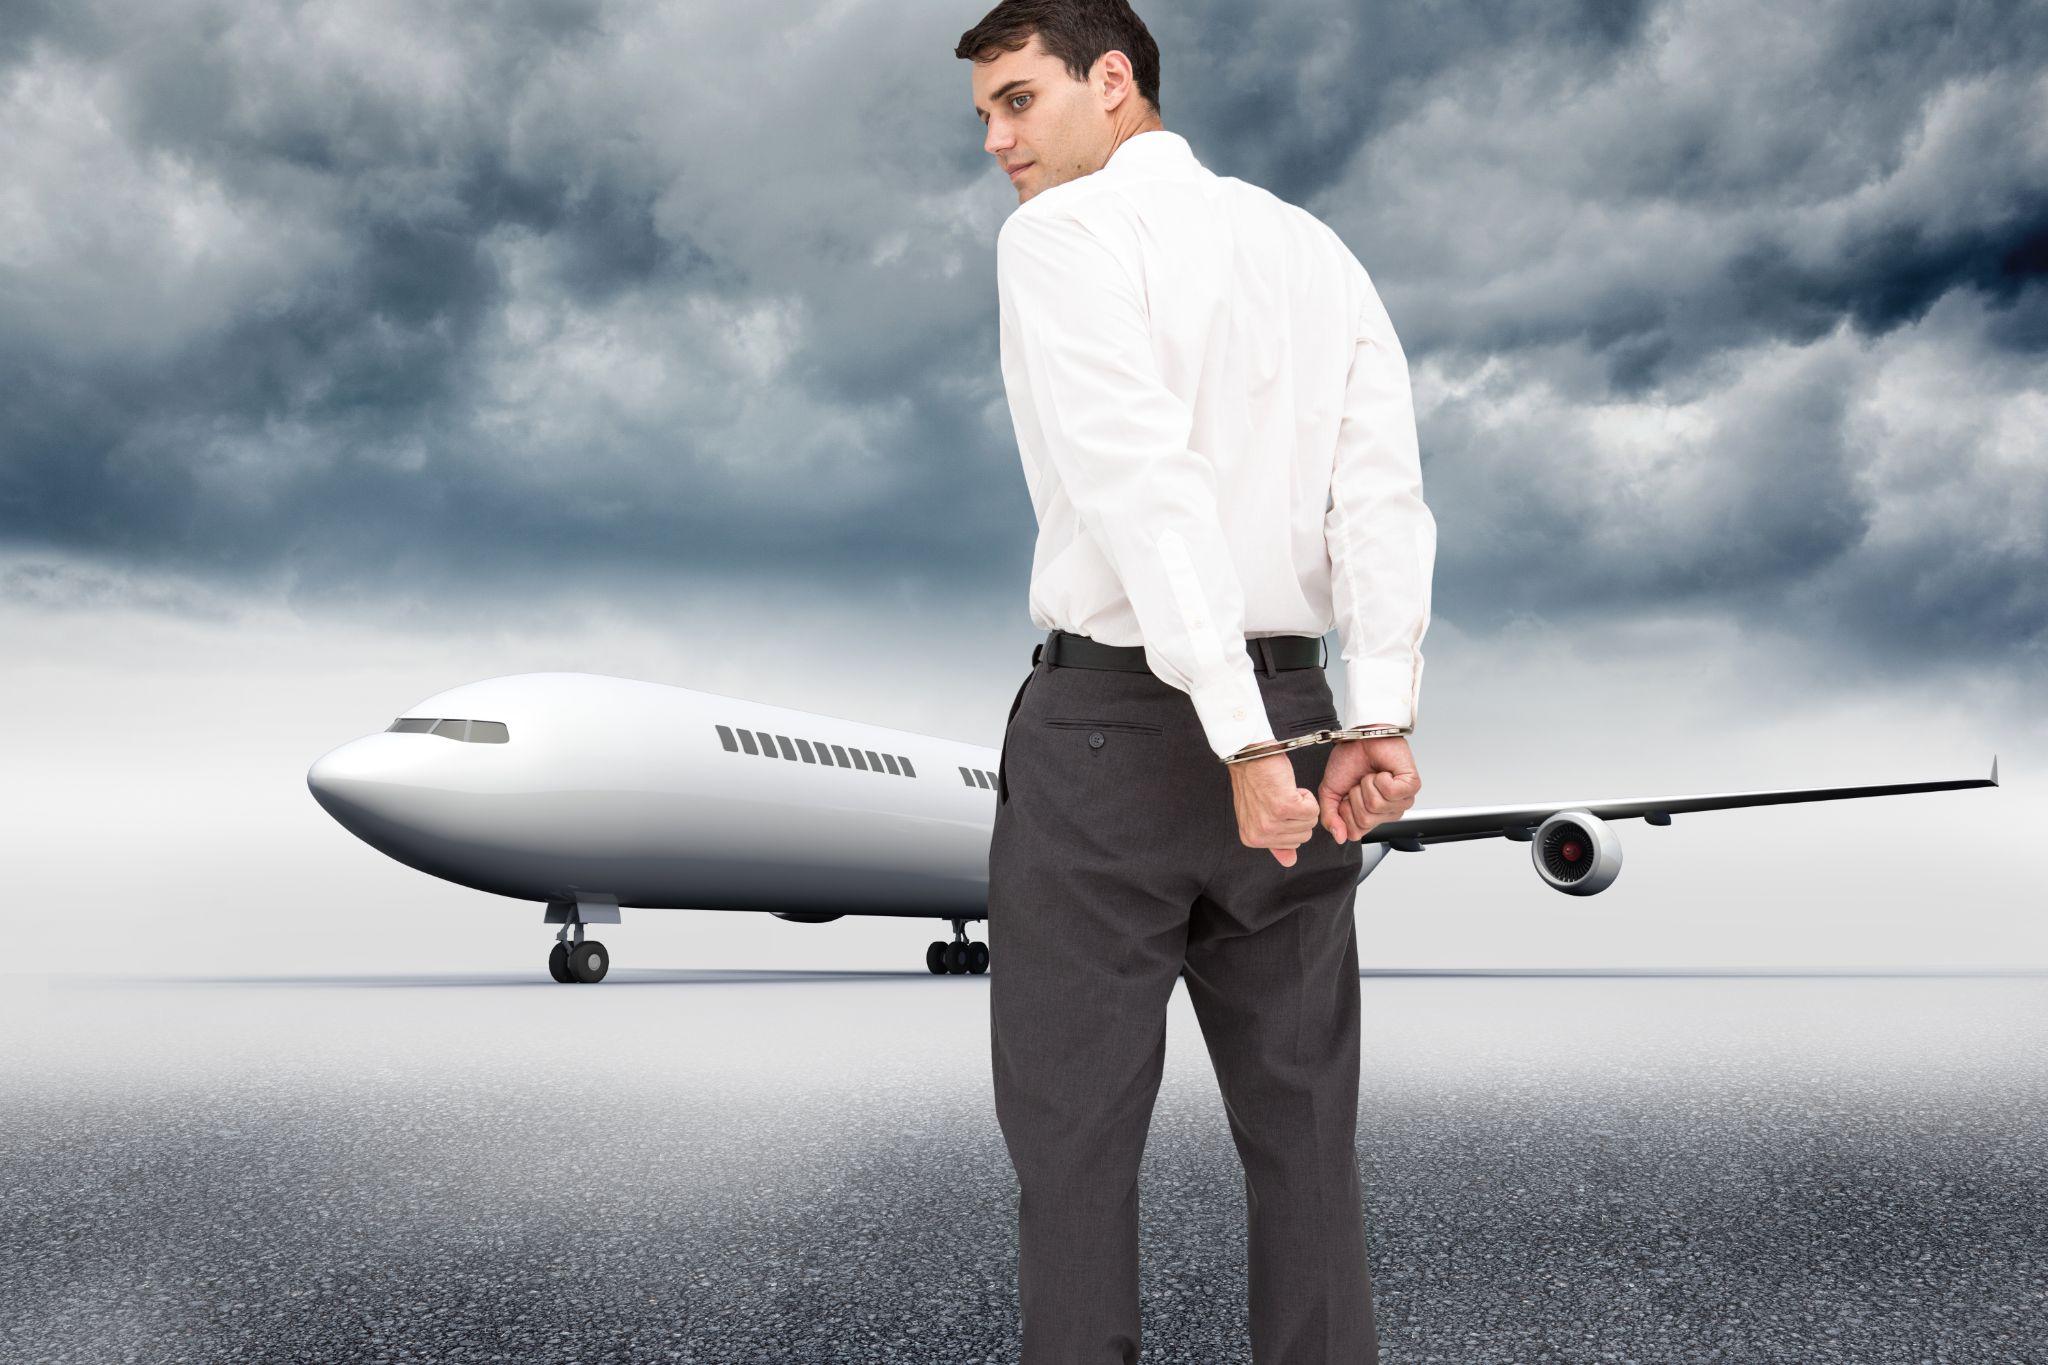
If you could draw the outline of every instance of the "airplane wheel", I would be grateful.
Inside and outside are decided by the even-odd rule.
[[[960,974],[965,972],[966,966],[964,959],[966,945],[958,943],[948,943],[944,945],[942,958],[945,971],[950,974]]]
[[[568,963],[568,951],[566,945],[557,942],[551,950],[548,959],[548,968],[550,976],[558,983],[573,984],[577,979],[570,971]]]
[[[609,956],[603,945],[595,940],[588,940],[575,948],[569,955],[569,968],[577,982],[593,984],[602,980],[607,973],[609,966]]]
[[[974,974],[982,974],[987,971],[990,960],[990,950],[985,942],[977,941],[969,945],[967,970]]]
[[[944,955],[947,945],[942,941],[933,941],[928,947],[926,957],[928,970],[933,974],[945,974],[948,969],[944,961]]]

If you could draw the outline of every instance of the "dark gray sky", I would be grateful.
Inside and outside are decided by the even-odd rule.
[[[1016,196],[985,154],[957,41],[983,4],[214,3],[0,0],[0,820],[30,857],[15,898],[22,935],[63,906],[75,950],[117,964],[285,934],[384,960],[376,908],[443,906],[433,957],[461,961],[497,900],[434,883],[351,842],[305,796],[306,765],[431,693],[480,676],[563,666],[649,678],[992,744],[1031,645],[1025,588],[1034,529],[998,371],[993,242]],[[1212,169],[1261,184],[1329,221],[1374,276],[1411,358],[1440,556],[1417,743],[1428,805],[1977,776],[2001,747],[2006,789],[1721,817],[1627,839],[1629,876],[1589,905],[1541,889],[1519,849],[1436,850],[1374,875],[1360,908],[1376,962],[2048,962],[2036,845],[2048,798],[2021,785],[2048,750],[2048,23],[2039,4],[1988,3],[1168,4],[1138,2],[1162,49],[1164,118]],[[739,959],[759,958],[758,925],[725,924]]]
[[[953,43],[980,5],[349,4],[12,2],[0,27],[0,530],[7,596],[56,606],[93,593],[96,567],[159,602],[281,600],[310,615],[343,606],[433,627],[446,602],[667,594],[772,579],[855,601],[896,589],[1020,619],[1032,528],[997,368],[992,242],[1015,196],[988,162]],[[1330,221],[1374,275],[1415,365],[1428,493],[1442,528],[1437,612],[1481,633],[1520,615],[1583,628],[1679,606],[1814,634],[1877,670],[1960,666],[2048,675],[2048,385],[2048,20],[2028,4],[1600,4],[1152,6],[1166,119],[1214,170],[1254,180]]]

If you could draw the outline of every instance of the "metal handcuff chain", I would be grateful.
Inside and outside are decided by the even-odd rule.
[[[1412,727],[1373,725],[1320,730],[1283,740],[1278,739],[1258,742],[1237,753],[1222,759],[1225,764],[1242,763],[1311,745],[1339,741],[1386,737],[1405,736],[1412,733]]]

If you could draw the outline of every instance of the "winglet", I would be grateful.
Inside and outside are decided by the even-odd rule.
[[[1997,756],[1994,754],[1990,777],[1990,781],[1992,785],[1999,785],[1998,776]]]

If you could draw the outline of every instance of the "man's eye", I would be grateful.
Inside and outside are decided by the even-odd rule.
[[[1020,94],[1012,97],[1011,102],[1013,109],[1016,109],[1016,100],[1027,100],[1031,97],[1027,94]]]

